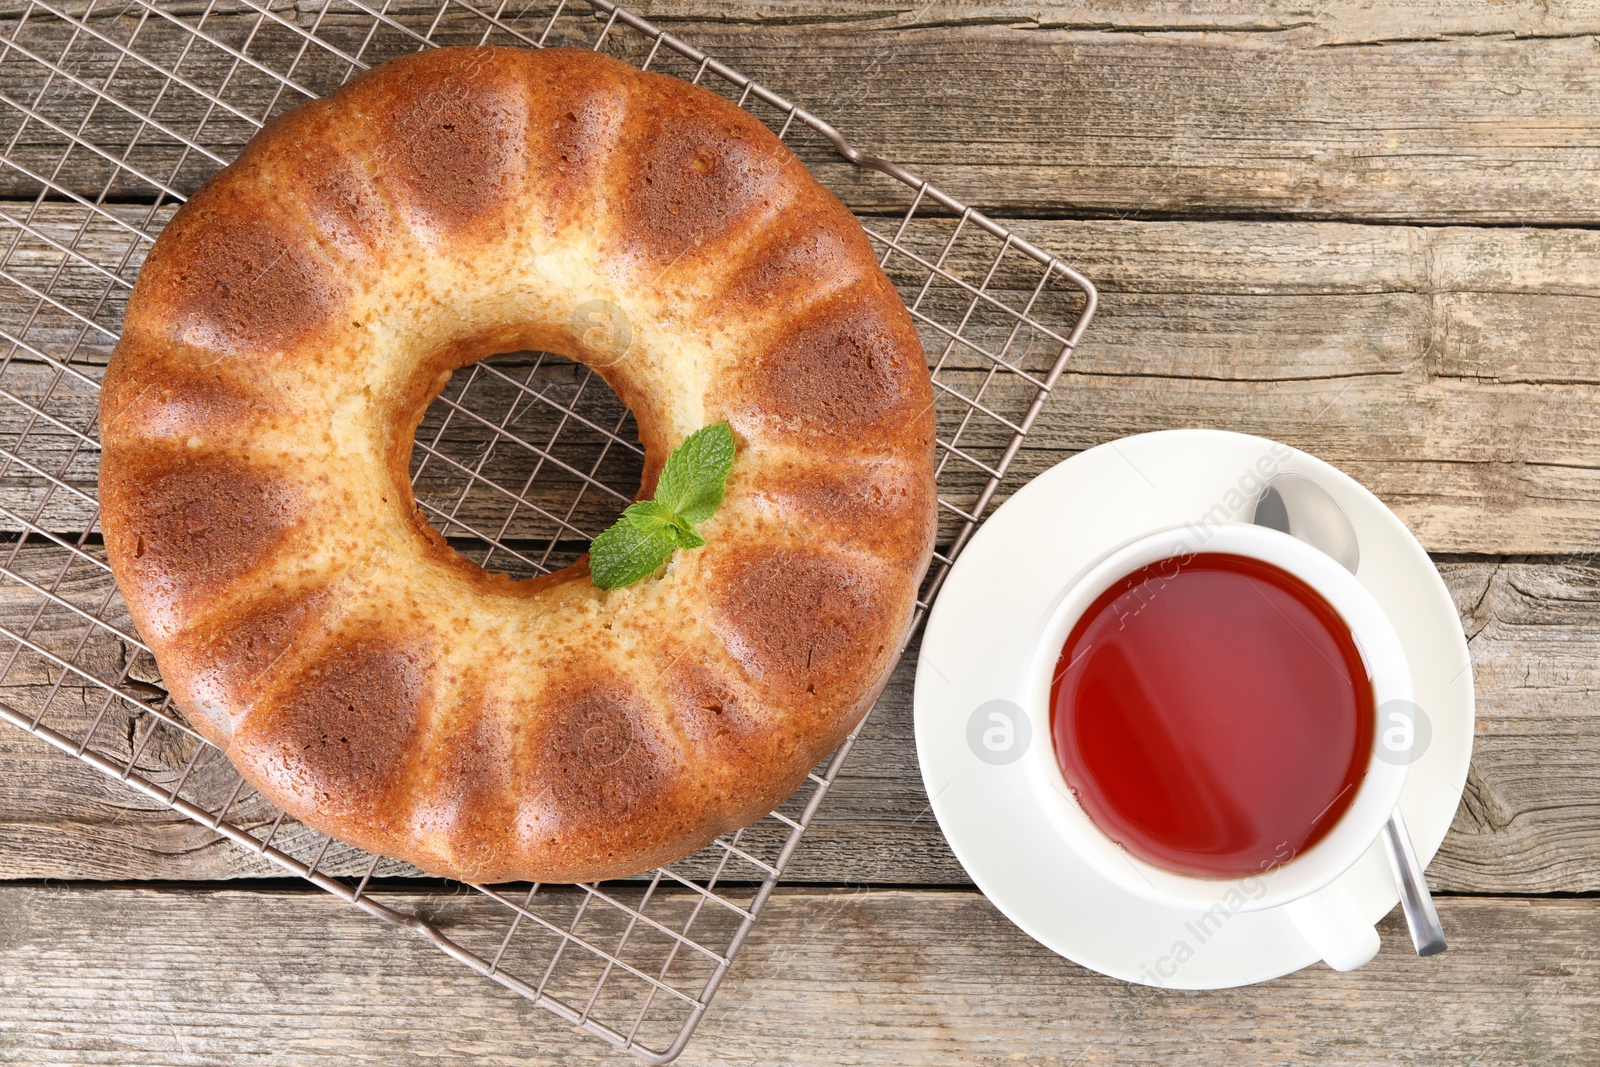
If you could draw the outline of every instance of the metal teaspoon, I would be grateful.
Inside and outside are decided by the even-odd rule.
[[[1287,472],[1274,476],[1259,495],[1251,521],[1287,533],[1324,552],[1354,574],[1359,566],[1360,552],[1354,527],[1340,506],[1318,482],[1302,474]],[[1447,946],[1438,915],[1400,812],[1396,807],[1383,831],[1391,867],[1400,892],[1400,901],[1417,954],[1425,958],[1445,951]]]

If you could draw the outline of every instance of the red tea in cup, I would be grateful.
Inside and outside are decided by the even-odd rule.
[[[1139,859],[1183,875],[1233,879],[1260,873],[1313,847],[1341,819],[1363,781],[1373,742],[1375,693],[1359,648],[1340,615],[1308,583],[1269,563],[1229,553],[1199,553],[1158,561],[1123,577],[1097,598],[1076,622],[1063,646],[1051,687],[1051,725],[1057,763],[1086,815],[1103,833]]]

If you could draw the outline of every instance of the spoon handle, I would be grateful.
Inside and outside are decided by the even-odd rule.
[[[1384,833],[1392,871],[1400,891],[1400,901],[1417,954],[1423,958],[1445,952],[1447,946],[1438,915],[1400,812],[1397,807],[1385,827]]]

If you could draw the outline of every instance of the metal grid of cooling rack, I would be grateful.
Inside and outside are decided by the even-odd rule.
[[[106,799],[127,804],[129,787],[153,810],[172,809],[191,820],[197,841],[220,835],[239,845],[238,874],[294,873],[375,916],[416,932],[465,965],[649,1062],[667,1062],[683,1049],[845,759],[854,735],[779,810],[679,863],[636,879],[581,886],[452,887],[452,907],[426,921],[417,915],[416,890],[390,889],[385,876],[417,873],[304,828],[248,789],[223,756],[196,736],[169,701],[114,588],[97,533],[97,387],[143,255],[175,208],[272,116],[391,56],[436,44],[589,47],[720,91],[770,124],[822,178],[868,206],[867,229],[921,329],[937,393],[941,544],[919,602],[919,621],[952,561],[983,516],[1095,307],[1094,287],[1069,267],[903,169],[852,148],[832,126],[646,21],[603,1],[491,10],[455,0],[209,0],[12,0],[0,15],[0,523],[0,716],[106,775]],[[631,497],[643,460],[628,413],[588,369],[550,355],[515,352],[457,374],[418,432],[412,470],[419,503],[462,553],[520,577],[568,564]]]

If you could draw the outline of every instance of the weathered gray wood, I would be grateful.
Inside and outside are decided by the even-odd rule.
[[[1075,1064],[1480,1063],[1519,1067],[1590,1063],[1600,1054],[1600,977],[1592,947],[1600,933],[1600,908],[1594,900],[1446,898],[1439,903],[1452,951],[1428,962],[1411,955],[1396,916],[1383,923],[1384,951],[1366,970],[1341,976],[1319,966],[1265,985],[1206,994],[1130,986],[1086,972],[1026,939],[974,891],[786,890],[773,898],[681,1064],[981,1063]],[[0,889],[0,1059],[33,1065],[341,1062],[351,1064],[627,1062],[601,1044],[450,960],[422,941],[314,892]],[[475,929],[489,909],[473,898],[383,894],[386,902],[423,910],[449,931],[475,930],[480,941],[497,942],[503,923]],[[638,1000],[600,1001],[599,1017],[613,1022]],[[583,969],[573,953],[551,985]]]
[[[1331,31],[1137,34],[1021,24],[1003,12],[996,21],[881,26],[870,20],[672,23],[683,36],[829,119],[865,145],[922,173],[971,203],[1000,214],[1175,213],[1198,216],[1257,214],[1398,220],[1592,224],[1600,150],[1589,135],[1598,74],[1589,39],[1577,35],[1593,16],[1582,14],[1538,38],[1463,36],[1375,43],[1426,21],[1426,15],[1361,23],[1359,16]],[[109,184],[114,196],[149,196],[158,182],[187,193],[216,166],[153,127],[132,141],[139,119],[101,104],[84,133],[116,155],[133,143],[129,161],[146,179],[125,170]],[[184,72],[201,86],[229,85],[222,99],[252,117],[264,114],[278,87],[273,77],[204,45],[185,59]],[[904,190],[831,159],[823,145],[800,142],[806,157],[855,207],[893,208]],[[60,161],[63,136],[31,121],[10,154],[37,175],[48,176]],[[296,61],[303,38],[269,19],[250,41],[251,55],[277,71]],[[253,130],[250,123],[217,108],[206,119],[200,140],[222,159],[231,158]],[[112,179],[113,163],[80,150],[69,158],[57,182],[93,197]],[[175,133],[192,138],[210,103],[179,88],[164,96],[157,118]],[[348,62],[314,45],[296,67],[297,82],[323,93],[346,77]],[[73,130],[89,111],[90,90],[56,79],[42,107],[59,125]],[[0,91],[20,102],[32,102],[44,86],[43,69],[17,55],[0,67]],[[84,41],[69,58],[79,79],[98,86],[111,72],[116,50]],[[72,27],[29,18],[17,40],[36,55],[58,55]],[[322,20],[319,32],[350,54],[360,49],[372,20],[336,14]],[[115,87],[130,100],[153,102],[164,77],[131,61],[116,76]],[[153,21],[139,35],[143,55],[176,55],[185,31]],[[444,43],[476,43],[485,24],[460,13],[442,20],[433,38]],[[206,22],[217,39],[243,46],[257,18],[222,15]],[[374,60],[414,48],[416,39],[386,28],[364,53]],[[579,44],[594,37],[593,24],[574,23],[551,40]],[[0,190],[15,195],[38,187],[22,172],[6,172]],[[3,108],[0,140],[21,127],[21,111]],[[615,47],[642,60],[645,44],[619,32]],[[420,14],[399,17],[420,32],[432,21]]]
[[[1077,0],[1044,4],[1018,0],[952,0],[884,2],[877,0],[769,0],[732,5],[716,0],[644,0],[629,7],[659,22],[749,20],[814,23],[842,21],[874,27],[894,27],[996,23],[1029,28],[1117,29],[1124,32],[1269,31],[1342,41],[1430,40],[1460,34],[1582,35],[1600,28],[1600,11],[1590,1],[1548,6],[1528,0],[1489,4],[1426,2],[1398,5],[1372,0],[1332,0],[1314,5],[1272,0],[1257,3],[1232,0],[1168,0],[1132,5]],[[298,0],[302,11],[320,8],[320,0]]]
[[[1102,287],[1102,310],[1017,460],[1015,485],[1076,451],[1120,435],[1184,425],[1218,426],[1275,436],[1322,456],[1366,482],[1401,514],[1430,549],[1443,552],[1570,553],[1600,545],[1600,427],[1595,400],[1600,377],[1584,338],[1600,329],[1600,237],[1591,231],[1392,227],[1312,223],[1154,223],[1021,221],[1018,232],[1086,270]],[[108,353],[109,334],[76,345],[83,325],[15,286],[0,283],[0,327],[37,352],[82,363],[92,378]],[[25,347],[0,375],[0,387],[79,430],[91,424],[94,390],[67,376],[41,405],[56,373],[31,364]],[[62,256],[29,234],[4,269],[37,290],[52,280]],[[70,307],[91,311],[107,286],[104,278],[78,266],[56,276],[54,293]],[[73,241],[82,209],[46,206],[28,224],[58,245]],[[60,530],[82,529],[87,503],[59,490],[46,503],[45,522]],[[451,509],[462,485],[461,473],[435,463],[422,490],[430,504]],[[476,528],[497,531],[509,501],[492,494],[473,494],[461,516]],[[120,254],[128,235],[98,224],[79,237],[80,248],[100,261]],[[484,428],[456,418],[446,447],[453,456],[472,456],[488,436]],[[58,464],[74,446],[72,435],[40,426],[28,445]],[[535,457],[512,444],[495,452],[498,476],[518,484]],[[534,403],[513,429],[533,441],[553,427],[554,409]],[[940,322],[958,322],[963,307],[949,290],[935,290],[923,307]],[[534,486],[533,501],[563,515],[574,487],[548,482]],[[28,413],[0,402],[0,445],[14,446]],[[547,537],[555,525],[523,508],[507,536]],[[613,502],[591,494],[574,517],[580,526],[604,525]],[[480,390],[487,411],[502,412],[517,390],[491,379]],[[551,371],[536,383],[559,399],[577,388],[570,370]],[[981,421],[962,440],[997,452],[1006,437]],[[958,244],[953,265],[975,273],[987,243]],[[67,479],[85,490],[94,482],[94,455],[76,457]],[[970,331],[979,342],[997,348],[1005,324],[997,316]],[[991,394],[1018,407],[1027,391],[1002,380]],[[38,482],[11,507],[30,512],[46,494]],[[983,357],[957,346],[952,365],[976,369]],[[909,263],[893,256],[889,264],[915,296]],[[1027,356],[1035,370],[1048,365],[1049,350],[1041,344]],[[627,485],[631,469],[620,455],[611,474]],[[938,247],[942,232],[920,233],[918,248]],[[950,427],[961,406],[947,397],[941,408]],[[109,329],[121,316],[113,299],[102,313]],[[949,370],[956,386],[972,379]],[[24,206],[4,207],[20,220]]]
[[[1109,436],[1175,425],[1219,425],[1275,435],[1329,458],[1377,489],[1434,551],[1498,555],[1443,563],[1471,639],[1481,701],[1469,790],[1429,880],[1451,892],[1541,893],[1600,889],[1596,704],[1600,610],[1593,356],[1600,245],[1593,232],[1360,225],[1037,221],[1017,228],[1094,276],[1106,297],[1100,317],[1015,468],[1024,477]],[[642,0],[636,7],[980,206],[1014,216],[1230,217],[1594,225],[1596,173],[1594,2],[1494,4],[1168,0],[1133,6],[1094,3]],[[1452,953],[1422,966],[1391,915],[1380,960],[1356,976],[1312,970],[1263,987],[1215,995],[1156,992],[1090,976],[1025,940],[972,890],[789,891],[775,897],[684,1062],[1277,1062],[1546,1064],[1600,1058],[1594,900],[1441,898]],[[318,893],[58,889],[0,888],[0,1061],[24,1063],[528,1062],[620,1059],[428,948]],[[276,869],[0,725],[0,878],[232,878],[277,874]],[[815,881],[965,882],[925,806],[910,739],[910,668],[903,665],[791,871]],[[84,622],[0,582],[0,623],[107,675],[154,681],[148,659]],[[81,731],[105,699],[24,652],[0,674],[0,698]],[[109,338],[0,284],[0,328],[99,373]],[[108,329],[121,320],[116,287],[76,267],[54,278],[55,259],[27,242],[0,262],[18,280],[54,288]],[[79,429],[92,417],[93,390],[43,371],[26,352],[11,351],[0,386]],[[182,73],[252,115],[267,107],[274,80],[203,45],[184,56]],[[193,189],[217,164],[149,128],[132,145],[129,164],[180,193]],[[110,592],[104,573],[30,545],[13,566],[93,613]],[[70,213],[47,205],[37,217],[58,240],[77,241],[131,280],[143,248],[103,221],[77,236]],[[88,509],[0,464],[0,499],[62,530],[82,529]],[[379,888],[386,899],[422,909],[491,954],[501,932],[471,897],[424,898]],[[78,149],[55,178],[81,195],[147,198],[154,187]],[[800,151],[858,210],[891,211],[903,195],[801,142]],[[195,748],[165,729],[139,755],[139,771],[174,784]],[[61,137],[30,121],[12,156],[45,176],[61,161]],[[33,107],[40,69],[14,50],[0,64],[0,93]],[[285,70],[301,40],[267,19],[250,44],[251,57]],[[85,128],[116,155],[132,140],[137,121],[101,102]],[[240,45],[258,20],[245,4],[209,5],[208,33]],[[229,159],[253,128],[220,109],[205,122],[202,143]],[[72,128],[87,114],[87,95],[56,78],[41,110]],[[113,84],[117,94],[149,108],[163,79],[129,59]],[[19,43],[55,56],[70,32],[33,6]],[[185,137],[201,119],[193,95],[172,88],[153,114]],[[139,53],[175,63],[183,34],[153,18],[136,39]],[[107,750],[129,755],[148,729],[114,708],[101,723]],[[321,93],[349,69],[313,46],[295,76]],[[93,85],[110,73],[113,51],[78,41],[68,66]],[[59,464],[74,438],[35,422],[27,447]],[[220,760],[201,760],[185,788],[214,795],[232,782]],[[354,52],[366,23],[334,14],[321,29]],[[307,27],[324,12],[322,0],[270,3]],[[20,410],[0,397],[0,447],[17,444]],[[397,0],[386,11],[425,28],[432,4]],[[335,845],[322,866],[358,876],[365,862]],[[0,195],[33,195],[32,179],[0,167]],[[446,17],[438,40],[476,40],[471,18]],[[410,47],[400,33],[380,32],[367,55],[376,59]],[[247,794],[232,815],[258,828],[271,814]],[[305,856],[315,836],[286,824],[276,840]],[[93,453],[66,468],[69,484],[92,487]],[[125,42],[135,20],[95,18],[95,29]],[[19,111],[0,103],[0,145],[19,129]],[[454,497],[448,478],[422,486],[441,507]],[[471,451],[484,438],[453,426],[449,444]],[[208,5],[181,0],[169,7],[193,19]],[[936,293],[929,313],[961,310]],[[474,523],[496,515],[469,500]]]
[[[1600,563],[1446,562],[1443,567],[1471,638],[1479,700],[1477,737],[1467,793],[1451,834],[1429,872],[1434,887],[1464,892],[1567,892],[1600,890],[1600,718]],[[0,878],[197,879],[273,876],[281,870],[7,726],[0,729]],[[915,760],[911,711],[914,652],[897,672],[790,869],[793,880],[889,883],[960,883],[967,880],[930,815]],[[0,700],[31,713],[43,707],[58,673],[38,655],[26,653],[0,679]],[[49,701],[46,723],[76,739],[83,736],[106,701],[103,693],[70,682]],[[164,727],[136,764],[141,773],[170,788],[195,750]],[[183,795],[214,807],[224,801],[236,780],[221,758],[210,756],[191,772]],[[74,649],[89,625],[53,607],[33,629],[31,641],[64,655]],[[116,678],[131,652],[109,636],[92,634],[79,657],[101,677]],[[0,623],[16,633],[29,624],[41,597],[8,581],[0,585]],[[104,600],[108,580],[79,564],[59,588],[71,602],[90,609]],[[126,762],[137,742],[119,704],[95,736],[102,751]],[[37,584],[48,585],[59,567],[60,551],[35,551],[13,565]],[[251,830],[264,830],[274,812],[248,793],[232,810],[232,817]],[[320,865],[331,873],[360,875],[366,858],[335,845]],[[276,840],[303,857],[315,853],[321,839],[288,823]],[[151,682],[158,678],[147,657],[138,657],[130,676]],[[407,873],[403,865],[385,863],[379,874]],[[127,626],[114,603],[107,620]]]
[[[1600,283],[1600,241],[1592,232],[1443,229],[1305,224],[1066,222],[1019,222],[1023,234],[1059,251],[1102,282],[1101,314],[1017,463],[1020,478],[1113,435],[1178,425],[1218,425],[1280,436],[1334,461],[1375,487],[1435,551],[1583,553],[1597,542],[1593,369],[1580,345]],[[1582,680],[1592,651],[1588,617],[1568,629],[1558,614],[1545,614],[1535,644],[1491,644],[1505,666],[1499,693],[1541,720],[1530,749],[1485,726],[1471,818],[1441,857],[1434,877],[1466,889],[1594,888],[1597,866],[1585,824],[1594,815],[1587,760],[1585,681],[1552,693],[1525,693],[1520,672],[1557,661]],[[910,762],[906,675],[902,674],[796,867],[799,876],[946,881],[963,877],[937,837]],[[143,815],[135,831],[82,812],[85,796],[140,807],[103,783],[30,771],[10,779],[62,795],[52,819],[79,827],[65,836],[42,834],[19,796],[11,848],[18,875],[203,877],[263,874],[270,869],[168,815]],[[94,391],[67,376],[43,399],[56,373],[22,357],[0,372],[0,387],[78,429],[90,425]],[[1537,568],[1515,571],[1533,592],[1497,592],[1518,613],[1521,601],[1561,610],[1592,580],[1587,571]],[[49,497],[45,522],[63,531],[82,527],[88,508],[59,488]],[[59,463],[74,445],[72,435],[35,426],[28,448]],[[70,351],[70,338],[36,316],[26,339],[50,354]],[[23,279],[46,279],[56,260],[35,245],[11,264]],[[55,239],[69,241],[76,209],[45,208],[35,222]],[[27,513],[45,494],[12,471],[6,504]],[[87,582],[77,601],[91,607],[105,597],[105,582],[79,567],[72,580]],[[0,402],[0,441],[14,446],[22,408]],[[71,483],[92,490],[94,455],[86,451],[69,469]],[[32,307],[14,292],[0,312],[19,331]],[[458,420],[451,451],[463,456],[483,440]],[[1551,778],[1541,760],[1549,753],[1577,761],[1566,778]],[[1453,578],[1475,604],[1481,578],[1473,563]],[[98,293],[67,278],[61,288],[81,304]],[[444,507],[451,499],[448,479],[423,490]],[[48,683],[48,674],[12,674],[12,685]],[[105,352],[78,351],[93,376]],[[596,524],[607,518],[598,502],[579,517]],[[486,509],[466,516],[481,525],[503,514]],[[1497,689],[1485,680],[1486,712]]]
[[[1232,0],[1167,0],[1132,6],[1088,1],[1035,3],[1024,0],[897,0],[745,0],[736,4],[713,0],[639,0],[627,7],[665,27],[686,23],[843,23],[862,28],[989,24],[1029,28],[1111,29],[1148,32],[1234,31],[1300,33],[1323,40],[1356,41],[1428,40],[1464,34],[1517,34],[1527,36],[1579,36],[1600,28],[1600,12],[1591,0],[1549,6],[1526,0],[1492,4],[1457,4],[1435,0],[1398,6],[1370,0],[1332,0],[1312,6],[1277,0],[1247,4]],[[308,27],[321,14],[359,14],[357,6],[337,0],[219,0],[209,6],[214,14],[248,14],[263,7]],[[99,19],[124,11],[121,6],[98,0],[59,0],[51,6],[80,18],[90,11]],[[431,15],[440,5],[426,0],[393,0],[382,8],[388,16]],[[502,12],[502,22],[532,21],[553,6],[548,2]],[[163,9],[191,17],[207,9],[203,0],[169,0]],[[0,4],[0,16],[16,16],[29,9],[25,0],[7,0]]]

